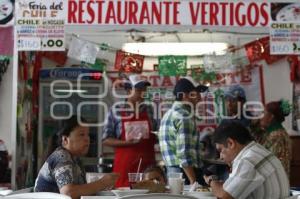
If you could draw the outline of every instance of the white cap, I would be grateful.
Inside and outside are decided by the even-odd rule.
[[[129,77],[129,81],[131,81],[126,84],[125,82],[125,87],[130,88],[134,87],[135,88],[144,88],[148,86],[151,86],[150,82],[147,79],[147,78],[140,75],[130,75]]]

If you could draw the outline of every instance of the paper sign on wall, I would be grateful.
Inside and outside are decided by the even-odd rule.
[[[55,51],[65,51],[65,32],[66,4],[67,0],[34,0],[36,1],[28,0],[21,0],[16,3],[16,8],[18,12],[16,12],[17,45],[18,50],[32,50]],[[34,39],[30,42],[30,38],[40,38],[40,46],[36,43],[38,39]]]
[[[74,58],[74,59],[92,64],[94,64],[96,60],[97,55],[99,51],[99,46],[93,43],[84,40],[78,39],[80,38],[73,37],[70,44],[68,53],[68,57]]]
[[[272,21],[270,29],[270,54],[300,54],[300,3],[292,2],[286,2],[284,3],[271,3],[271,13]]]

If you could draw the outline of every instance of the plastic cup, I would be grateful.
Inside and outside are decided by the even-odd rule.
[[[143,177],[143,173],[128,173],[128,180],[130,184],[134,184],[134,183],[142,181]]]
[[[98,180],[102,178],[105,174],[103,173],[89,172],[87,172],[86,175],[86,179],[87,183],[90,183]]]
[[[168,178],[178,178],[182,179],[183,175],[183,173],[168,173]]]
[[[178,171],[178,173],[174,172],[175,173],[168,173],[168,181],[170,189],[170,192],[173,194],[182,194],[184,184],[183,173],[179,173]]]
[[[184,185],[184,179],[178,178],[169,178],[169,184],[170,192],[173,194],[182,194]]]

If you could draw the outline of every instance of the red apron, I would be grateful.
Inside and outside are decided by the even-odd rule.
[[[145,112],[140,113],[138,118],[134,117],[127,119],[124,118],[124,114],[122,114],[122,124],[121,135],[120,140],[126,140],[134,138],[142,137],[139,143],[131,146],[123,147],[115,147],[115,154],[113,172],[121,174],[115,186],[118,187],[129,187],[128,177],[128,173],[138,172],[137,171],[140,159],[142,158],[142,160],[139,172],[143,172],[145,168],[156,163],[155,160],[154,143],[155,145],[155,134],[150,133],[151,129],[149,120],[146,110]]]

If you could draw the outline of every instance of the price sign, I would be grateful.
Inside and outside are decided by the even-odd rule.
[[[25,51],[36,50],[40,50],[41,48],[41,39],[36,37],[25,37],[21,38],[18,38],[17,47],[19,51]]]
[[[62,51],[66,50],[64,48],[64,40],[59,38],[58,39],[52,38],[43,38],[41,42],[42,50],[45,51],[57,51],[62,50]]]
[[[18,11],[16,14],[17,18],[16,23],[17,35],[17,39],[19,42],[19,50],[30,50],[53,51],[64,51],[65,49],[64,40],[65,42],[65,27],[64,27],[66,15],[65,3],[68,1],[62,0],[34,0],[36,1],[28,0],[23,0],[16,5]]]
[[[293,45],[293,51],[297,53],[298,54],[300,54],[300,42],[295,42],[291,45]]]
[[[270,53],[276,55],[278,55],[283,54],[281,55],[290,54],[300,54],[300,24],[298,23],[291,23],[283,22],[277,23],[279,22],[275,22],[271,24],[270,31]]]

